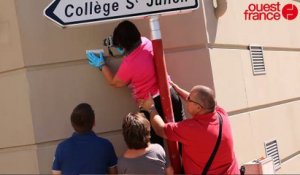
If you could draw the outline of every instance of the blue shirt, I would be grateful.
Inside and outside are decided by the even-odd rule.
[[[75,133],[69,138],[59,144],[56,150],[55,157],[53,163],[52,169],[54,170],[61,171],[62,174],[107,174],[108,167],[114,167],[117,163],[117,158],[113,147],[110,141],[106,139],[98,137],[93,131],[83,134]]]

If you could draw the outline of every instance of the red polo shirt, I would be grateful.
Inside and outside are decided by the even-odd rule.
[[[166,135],[169,140],[181,142],[183,146],[182,153],[182,158],[184,169],[186,174],[201,174],[215,146],[217,139],[219,131],[219,123],[217,117],[217,112],[220,114],[223,120],[223,130],[221,143],[218,151],[208,173],[209,174],[239,174],[239,171],[233,148],[233,142],[230,124],[229,122],[227,113],[221,107],[217,107],[215,111],[211,113],[203,115],[197,115],[190,119],[175,123],[169,123],[165,124],[164,129]]]

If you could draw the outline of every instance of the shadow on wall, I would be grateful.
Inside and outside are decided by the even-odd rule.
[[[227,9],[227,0],[204,0],[203,2],[205,13],[206,18],[206,22],[208,37],[208,43],[215,43],[216,36],[217,32],[218,24],[218,19],[225,14],[225,13]]]

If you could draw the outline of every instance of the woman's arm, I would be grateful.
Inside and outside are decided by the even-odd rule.
[[[112,71],[110,69],[107,65],[103,65],[102,68],[102,72],[104,77],[108,83],[110,85],[117,88],[123,87],[127,85],[126,83],[121,80],[117,77],[113,75]]]
[[[122,87],[126,86],[126,83],[121,80],[115,76],[113,74],[109,67],[106,64],[103,55],[102,51],[97,57],[94,53],[90,52],[87,52],[86,55],[88,59],[90,65],[96,68],[99,68],[102,72],[104,76],[104,77],[109,84],[110,85],[114,87]]]
[[[188,98],[189,94],[190,93],[185,90],[179,87],[178,85],[171,81],[170,83],[178,94],[185,100]]]

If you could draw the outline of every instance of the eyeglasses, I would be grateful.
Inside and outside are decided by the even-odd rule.
[[[189,95],[187,98],[188,103],[189,102],[192,102],[196,104],[200,105],[201,108],[204,108],[201,104],[193,100],[192,101]]]

